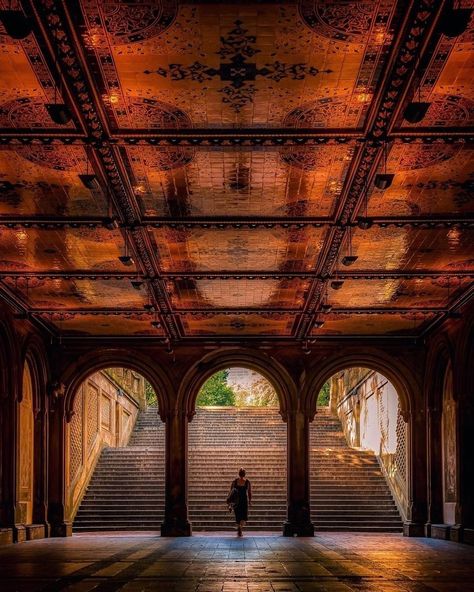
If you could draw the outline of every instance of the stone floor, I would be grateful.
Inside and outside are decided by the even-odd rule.
[[[227,536],[199,536],[181,539],[163,539],[154,535],[83,535],[70,538],[34,541],[0,548],[0,591],[5,592],[56,591],[101,592],[128,591],[190,592],[300,592],[321,591],[334,592],[365,591],[388,592],[402,591],[419,592],[474,592],[474,547],[432,539],[408,539],[399,535],[329,534],[320,533],[313,538],[291,539],[273,536],[250,536],[239,539]]]

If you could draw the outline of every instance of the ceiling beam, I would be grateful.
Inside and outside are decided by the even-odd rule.
[[[253,128],[245,129],[198,129],[128,130],[111,131],[107,137],[92,138],[79,131],[51,129],[11,128],[0,128],[0,145],[10,145],[53,144],[95,146],[112,145],[123,146],[148,145],[166,148],[180,146],[191,146],[197,149],[228,148],[251,147],[314,146],[330,144],[343,144],[353,142],[362,142],[367,139],[364,130],[348,129],[272,129]],[[455,143],[460,142],[470,144],[474,143],[474,128],[470,126],[465,127],[433,128],[412,127],[392,130],[387,136],[388,141],[408,143]]]
[[[435,279],[448,277],[461,278],[474,278],[474,269],[470,270],[380,270],[349,270],[343,269],[329,276],[318,275],[310,271],[283,271],[271,270],[267,271],[257,270],[244,270],[240,271],[230,270],[173,271],[164,271],[160,274],[162,279],[173,280],[186,279],[229,280],[265,280],[308,279],[327,280],[336,278],[346,280],[423,279]],[[154,277],[144,275],[139,272],[125,271],[68,270],[60,271],[55,270],[33,271],[27,271],[9,270],[0,272],[0,279],[15,278],[57,279],[72,280],[131,280],[138,277],[144,280],[154,280]]]
[[[230,316],[235,315],[255,315],[259,316],[270,315],[278,316],[293,315],[300,313],[302,309],[268,308],[214,308],[212,309],[175,309],[172,314],[183,316],[201,316],[210,317],[218,315]],[[328,312],[318,314],[342,315],[353,314],[358,315],[387,314],[396,315],[417,314],[441,314],[450,311],[445,307],[385,307],[352,307],[348,308],[335,308]],[[145,317],[153,316],[154,312],[141,309],[111,308],[89,308],[71,309],[67,308],[53,309],[31,308],[28,314],[55,315],[77,315],[81,316],[94,315],[108,315],[112,316],[129,315],[139,315]]]
[[[152,217],[148,216],[133,224],[132,228],[145,228],[149,227],[160,228],[164,227],[189,229],[194,228],[211,228],[215,229],[238,228],[271,228],[275,227],[292,228],[335,226],[337,222],[333,217],[287,217],[265,216],[206,216],[181,218],[161,217]],[[432,228],[453,226],[474,227],[474,214],[468,212],[461,214],[430,214],[414,216],[368,216],[367,219],[375,226],[385,227],[392,226],[405,227],[403,226]],[[73,217],[51,216],[38,214],[33,216],[0,215],[0,227],[29,227],[43,229],[81,228],[86,227],[94,228],[103,226],[108,219],[103,217]],[[357,227],[357,219],[349,222],[346,226]],[[118,227],[127,228],[126,224],[117,221]]]

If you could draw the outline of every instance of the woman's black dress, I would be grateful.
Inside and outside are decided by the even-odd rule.
[[[247,479],[244,485],[239,485],[237,480],[233,481],[233,485],[237,490],[239,494],[239,499],[238,503],[234,506],[235,519],[236,523],[240,523],[242,521],[248,521],[248,490],[250,483]]]

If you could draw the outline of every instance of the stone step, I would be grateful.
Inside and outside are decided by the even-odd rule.
[[[287,430],[276,409],[199,409],[189,427],[188,500],[189,514],[194,530],[228,530],[233,528],[233,515],[228,512],[225,499],[238,466],[245,466],[253,487],[253,501],[248,529],[281,531],[286,515],[286,446]],[[128,447],[104,449],[90,483],[75,522],[75,530],[159,530],[163,518],[164,501],[165,427],[154,408],[141,413],[138,418]],[[311,471],[310,477],[313,518],[322,529],[335,530],[400,531],[401,524],[396,508],[375,456],[370,452],[348,448],[339,420],[329,414],[327,409],[319,409],[310,432]]]

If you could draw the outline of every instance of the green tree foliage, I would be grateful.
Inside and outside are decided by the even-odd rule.
[[[329,382],[326,382],[321,389],[321,390],[318,396],[317,403],[318,406],[327,406],[329,405],[330,397],[330,386]]]
[[[158,406],[158,402],[157,398],[156,393],[151,385],[148,381],[145,381],[145,397],[147,406],[154,406],[152,407]]]
[[[279,402],[278,397],[274,389],[267,379],[262,376],[253,383],[250,389],[246,389],[242,387],[236,388],[236,406],[240,407],[251,406],[263,407],[268,406],[278,406]]]
[[[202,387],[198,396],[197,401],[197,406],[235,406],[235,394],[232,388],[227,384],[228,372],[226,369],[218,372],[209,378]]]

